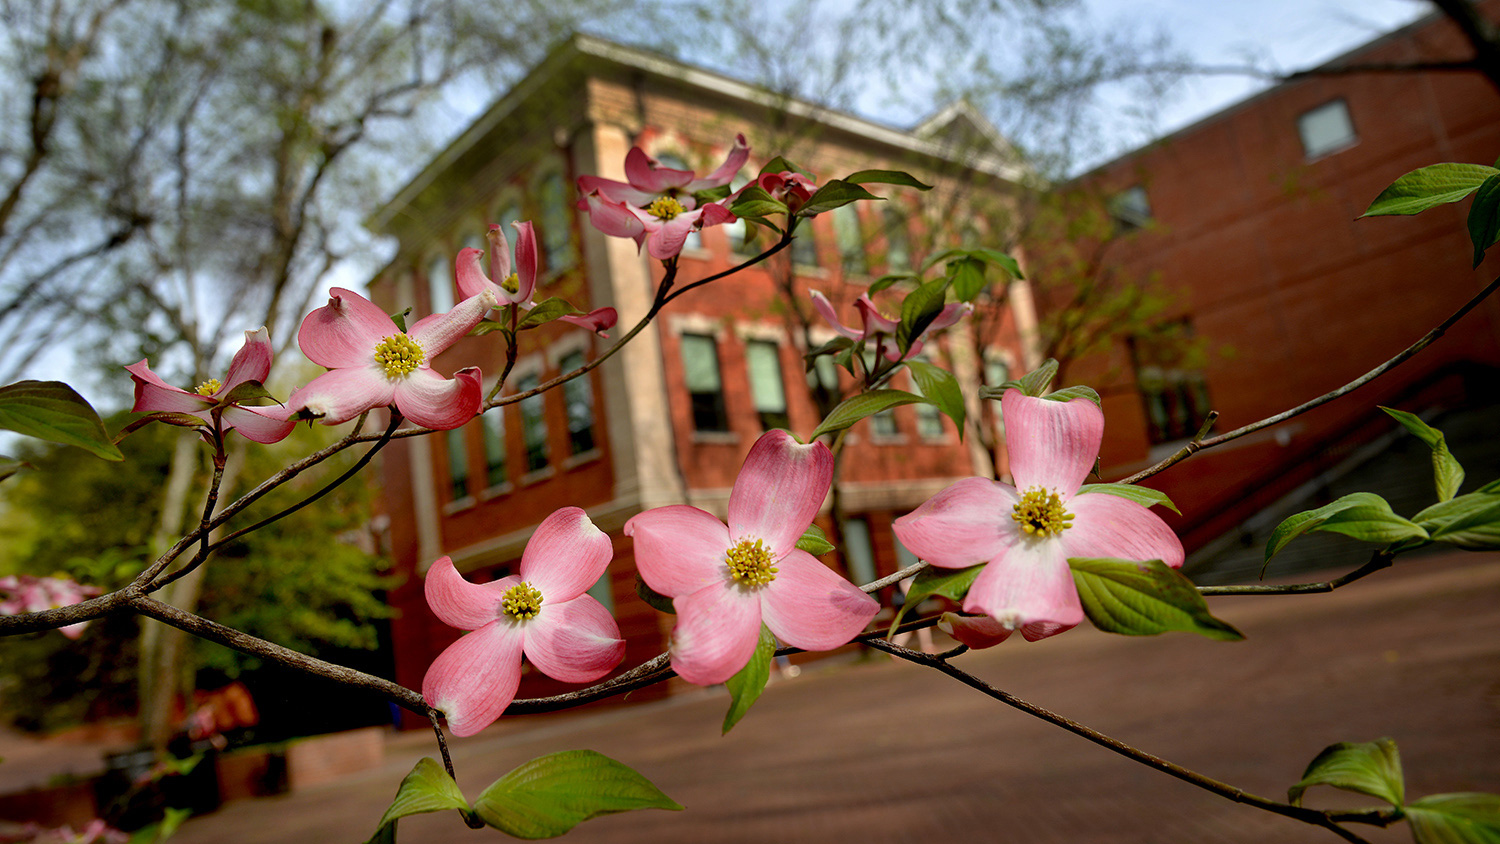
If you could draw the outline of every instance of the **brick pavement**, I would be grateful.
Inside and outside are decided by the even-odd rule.
[[[817,842],[1027,841],[1113,844],[1336,841],[1332,835],[1209,795],[1002,706],[935,673],[878,657],[815,669],[771,686],[746,719],[726,738],[718,734],[727,697],[713,689],[646,705],[506,721],[477,737],[453,742],[460,782],[469,796],[525,759],[564,748],[592,747],[639,769],[688,809],[681,813],[646,811],[595,819],[567,836],[571,842]],[[1133,640],[1082,629],[1035,645],[1015,642],[960,658],[960,665],[1008,690],[1145,749],[1254,792],[1280,798],[1314,754],[1328,743],[1390,735],[1400,743],[1410,795],[1462,790],[1500,791],[1500,554],[1431,557],[1384,572],[1332,595],[1216,599],[1215,611],[1249,635],[1244,643],[1219,643],[1184,634]],[[188,823],[174,840],[180,844],[361,841],[369,835],[404,772],[430,748],[430,737],[411,733],[393,738],[383,767],[287,796],[240,802]],[[494,831],[470,832],[453,813],[403,820],[402,843],[500,840]],[[1373,842],[1410,841],[1408,831],[1361,830]]]

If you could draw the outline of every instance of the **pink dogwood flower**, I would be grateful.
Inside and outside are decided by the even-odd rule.
[[[776,173],[764,173],[750,184],[756,184],[770,196],[785,203],[790,213],[794,214],[803,207],[817,189],[816,183],[810,178],[801,173],[789,170]]]
[[[247,381],[264,382],[271,369],[273,354],[266,327],[245,332],[245,344],[232,360],[224,380],[210,379],[191,391],[172,386],[151,371],[146,359],[126,368],[135,384],[133,413],[176,413],[194,416],[212,426],[212,410],[222,398]],[[219,410],[224,432],[235,429],[252,441],[268,444],[278,442],[289,434],[294,426],[282,408],[256,408],[228,405]]]
[[[0,615],[15,615],[42,611],[76,604],[102,593],[98,587],[79,584],[65,577],[55,576],[42,577],[25,574],[0,577]],[[59,632],[71,639],[78,639],[89,622],[84,621],[59,628]]]
[[[742,133],[723,163],[709,175],[699,178],[691,171],[664,167],[638,147],[632,148],[625,160],[627,183],[592,175],[579,177],[578,186],[583,197],[577,207],[588,212],[593,225],[606,235],[633,238],[639,247],[645,246],[649,255],[657,260],[667,260],[679,254],[689,233],[736,220],[723,202],[698,205],[695,193],[728,185],[748,159],[749,149]]]
[[[838,333],[860,344],[875,339],[877,352],[893,363],[919,354],[928,335],[954,325],[974,308],[969,303],[953,303],[945,306],[936,318],[929,324],[920,337],[914,340],[903,357],[895,338],[899,320],[886,317],[879,312],[868,294],[863,294],[854,302],[861,321],[861,328],[857,330],[842,323],[829,300],[820,291],[812,290],[810,295],[816,310]]]
[[[498,719],[514,698],[520,682],[522,656],[547,676],[568,683],[590,683],[607,675],[623,658],[625,646],[614,618],[606,608],[586,592],[604,573],[612,556],[612,542],[577,506],[557,510],[541,522],[524,550],[518,574],[485,584],[474,584],[462,578],[447,555],[436,560],[426,576],[425,591],[428,604],[441,621],[458,629],[473,630],[441,652],[424,676],[422,692],[427,703],[444,713],[454,735],[471,736]]]
[[[430,361],[470,331],[496,303],[495,294],[487,289],[462,301],[451,311],[422,318],[402,332],[384,311],[357,293],[333,287],[328,304],[305,317],[297,338],[306,358],[330,370],[293,393],[286,406],[292,414],[304,409],[328,424],[338,424],[371,409],[392,404],[412,423],[434,429],[458,428],[477,414],[482,402],[481,374],[477,367],[466,367],[448,379],[432,369]]]
[[[455,259],[455,276],[457,288],[462,297],[469,298],[489,289],[494,295],[499,306],[516,305],[525,310],[533,309],[538,269],[538,255],[533,225],[529,222],[514,222],[518,235],[515,253],[515,269],[513,273],[510,248],[501,226],[491,223],[487,234],[490,250],[490,266],[494,279],[485,275],[481,266],[484,251],[474,248],[463,248]],[[583,314],[559,317],[560,321],[580,326],[601,335],[616,324],[619,315],[613,307],[605,307]]]
[[[822,505],[832,480],[833,456],[823,443],[799,444],[786,431],[774,430],[762,435],[752,448],[733,487],[728,506],[728,525],[703,510],[685,504],[660,507],[636,515],[625,524],[624,533],[634,538],[636,561],[641,577],[654,591],[672,598],[678,616],[670,647],[672,667],[687,681],[704,686],[725,682],[751,660],[763,623],[781,642],[807,650],[828,650],[850,642],[876,614],[879,603],[796,546]]]
[[[1175,569],[1185,561],[1182,543],[1163,520],[1141,504],[1107,493],[1078,493],[1099,455],[1104,423],[1101,409],[1087,398],[1061,402],[1031,397],[1014,388],[1005,393],[1002,404],[1015,487],[980,477],[962,480],[941,491],[911,513],[894,520],[895,534],[909,550],[936,567],[959,568],[985,563],[963,603],[964,612],[987,615],[994,625],[968,618],[964,623],[977,641],[998,636],[1019,629],[1030,642],[1071,629],[1085,617],[1067,559],[1109,557],[1137,560],[1159,559]]]

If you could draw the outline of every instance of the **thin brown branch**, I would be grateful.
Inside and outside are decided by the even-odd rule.
[[[1320,582],[1282,585],[1250,585],[1204,586],[1197,587],[1199,593],[1206,596],[1245,595],[1278,595],[1327,593],[1361,579],[1375,572],[1389,567],[1393,564],[1394,556],[1384,551],[1376,551],[1372,555],[1371,559],[1357,569],[1335,579]]]

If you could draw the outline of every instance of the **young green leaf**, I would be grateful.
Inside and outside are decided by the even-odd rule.
[[[482,320],[470,330],[468,336],[484,336],[499,330],[509,336],[509,329],[507,324],[493,320]]]
[[[888,635],[893,635],[907,611],[931,597],[944,597],[957,602],[966,595],[985,564],[981,564],[962,569],[926,568],[912,578],[903,603],[892,622]]]
[[[845,177],[844,181],[855,184],[862,184],[875,183],[901,185],[924,191],[930,190],[932,186],[923,183],[903,171],[887,170],[863,170]]]
[[[1057,361],[1050,358],[1034,370],[1018,379],[1011,379],[996,387],[983,387],[980,392],[981,398],[997,400],[1003,398],[1004,393],[1011,389],[1019,389],[1026,395],[1034,397],[1043,397],[1060,367]]]
[[[1470,792],[1433,795],[1422,798],[1405,807],[1404,811],[1417,844],[1500,844],[1500,795]]]
[[[969,254],[981,260],[999,267],[1014,279],[1024,279],[1025,277],[1017,260],[1004,252],[986,247],[980,247],[969,250]]]
[[[1181,512],[1165,493],[1151,488],[1131,484],[1102,483],[1084,485],[1077,491],[1081,494],[1092,492],[1115,495],[1149,507],[1160,504],[1181,515]]]
[[[835,546],[829,542],[824,531],[815,524],[811,524],[798,541],[795,547],[814,556],[822,556],[835,550]]]
[[[243,405],[263,399],[274,400],[273,396],[259,381],[247,380],[237,385],[217,402],[218,407],[222,408],[231,405]]]
[[[902,353],[906,352],[912,345],[942,312],[949,280],[942,278],[922,284],[903,298],[900,320],[896,332],[898,347]]]
[[[1442,204],[1460,201],[1478,188],[1489,178],[1500,172],[1495,168],[1482,165],[1455,163],[1441,163],[1412,171],[1400,177],[1380,194],[1361,216],[1396,215],[1413,215]]]
[[[440,764],[430,757],[421,758],[403,780],[393,801],[382,816],[376,833],[369,842],[394,841],[395,825],[400,818],[416,814],[456,809],[462,812],[469,812],[469,806],[457,785]]]
[[[856,184],[843,180],[835,179],[820,187],[797,212],[798,217],[810,217],[856,201],[869,200],[879,200],[883,198],[873,194]]]
[[[1471,550],[1487,550],[1500,548],[1500,495],[1488,493],[1472,493],[1430,506],[1414,516],[1413,521],[1426,530],[1433,541]]]
[[[769,160],[760,170],[758,175],[773,174],[777,174],[789,171],[799,173],[812,179],[812,174],[782,157],[783,156],[776,156]]]
[[[1429,426],[1414,414],[1382,406],[1380,409],[1389,415],[1433,450],[1432,458],[1435,485],[1439,501],[1445,501],[1452,498],[1460,487],[1465,476],[1464,470],[1448,450],[1443,433]]]
[[[128,844],[160,844],[170,839],[178,829],[194,812],[190,809],[175,808],[169,807],[164,810],[163,818],[159,821],[145,826],[131,834]]]
[[[551,297],[535,305],[517,325],[516,330],[521,331],[535,328],[564,316],[571,316],[584,313],[574,306],[561,298]]]
[[[1154,635],[1170,631],[1194,632],[1213,639],[1228,641],[1244,639],[1243,635],[1231,625],[1212,616],[1200,593],[1184,575],[1158,560],[1140,562],[1109,558],[1069,558],[1068,562],[1086,616],[1099,630],[1126,635]]]
[[[114,461],[123,460],[123,455],[111,440],[100,418],[86,400],[63,382],[27,380],[0,387],[0,428],[53,442],[79,447],[103,459]]]
[[[1300,781],[1288,790],[1288,801],[1294,805],[1301,805],[1302,795],[1312,785],[1325,785],[1381,799],[1399,808],[1404,800],[1404,783],[1399,754],[1395,742],[1388,738],[1382,738],[1372,742],[1358,743],[1342,742],[1327,747],[1314,758],[1305,771]]]
[[[594,751],[575,750],[555,753],[532,760],[515,769],[487,788],[475,801],[474,810],[485,823],[515,838],[538,839],[562,835],[581,822],[600,815],[646,808],[681,810],[682,806],[669,798],[644,777],[627,766]]]
[[[646,603],[654,609],[667,614],[676,614],[675,607],[671,598],[655,591],[637,574],[635,589],[638,596]]]
[[[865,418],[893,407],[926,401],[922,397],[901,390],[885,389],[858,394],[849,398],[833,409],[809,437],[809,442],[824,434],[835,433],[851,426]]]
[[[1360,492],[1345,496],[1323,507],[1293,515],[1282,522],[1273,532],[1266,546],[1265,557],[1266,563],[1294,538],[1310,531],[1322,531],[1335,532],[1358,539],[1385,544],[1411,539],[1428,539],[1428,532],[1413,522],[1394,514],[1386,500],[1372,493]]]
[[[872,297],[877,293],[899,282],[911,281],[920,283],[921,277],[916,274],[908,272],[902,272],[883,275],[870,284],[866,293]]]
[[[947,265],[947,274],[951,281],[955,295],[961,302],[971,302],[983,292],[987,285],[985,276],[984,263],[979,259],[969,257],[952,260]]]
[[[406,318],[412,311],[413,307],[408,307],[403,310],[389,315],[392,320],[403,333],[407,332]]]
[[[1467,226],[1474,249],[1472,266],[1476,268],[1482,263],[1486,249],[1500,239],[1500,174],[1489,176],[1478,188],[1467,218]]]
[[[725,716],[721,734],[727,734],[741,719],[762,693],[768,681],[770,669],[776,647],[775,637],[766,626],[762,625],[756,648],[749,662],[726,682],[726,687],[731,695],[731,705]]]
[[[925,398],[953,421],[962,441],[966,411],[962,393],[956,378],[950,372],[934,365],[921,361],[913,360],[906,363],[919,390]]]
[[[4,456],[0,454],[0,482],[15,474],[23,468],[34,468],[28,463]]]
[[[1049,393],[1042,397],[1046,400],[1064,402],[1079,398],[1085,398],[1102,408],[1102,401],[1098,393],[1092,388],[1082,385],[1078,385]]]
[[[737,216],[744,217],[765,217],[771,214],[784,214],[788,212],[788,206],[783,202],[776,199],[757,185],[750,185],[741,193],[731,205],[729,210]]]

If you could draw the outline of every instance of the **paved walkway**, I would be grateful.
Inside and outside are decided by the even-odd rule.
[[[453,742],[460,783],[470,796],[520,762],[556,750],[591,747],[637,768],[688,809],[681,813],[646,811],[599,818],[577,827],[567,841],[617,844],[679,842],[857,842],[1002,841],[1140,844],[1163,842],[1329,842],[1332,834],[1214,797],[996,703],[938,674],[881,657],[819,668],[774,685],[728,737],[718,735],[727,697],[715,689],[642,706],[505,721],[480,736]],[[1467,790],[1500,791],[1500,554],[1433,557],[1387,571],[1331,595],[1215,599],[1214,610],[1248,635],[1246,642],[1220,643],[1185,634],[1133,640],[1080,629],[1038,644],[1015,642],[960,658],[959,665],[1021,696],[1159,755],[1259,794],[1278,798],[1326,744],[1393,736],[1400,744],[1410,795]],[[428,735],[395,736],[382,768],[292,795],[236,803],[186,824],[174,843],[195,844],[361,841],[369,835],[402,776],[421,755],[436,755]],[[500,840],[495,831],[470,832],[453,813],[403,820],[402,843]],[[1372,842],[1411,841],[1406,829],[1371,830]],[[1337,799],[1337,792],[1315,788],[1311,800]]]

